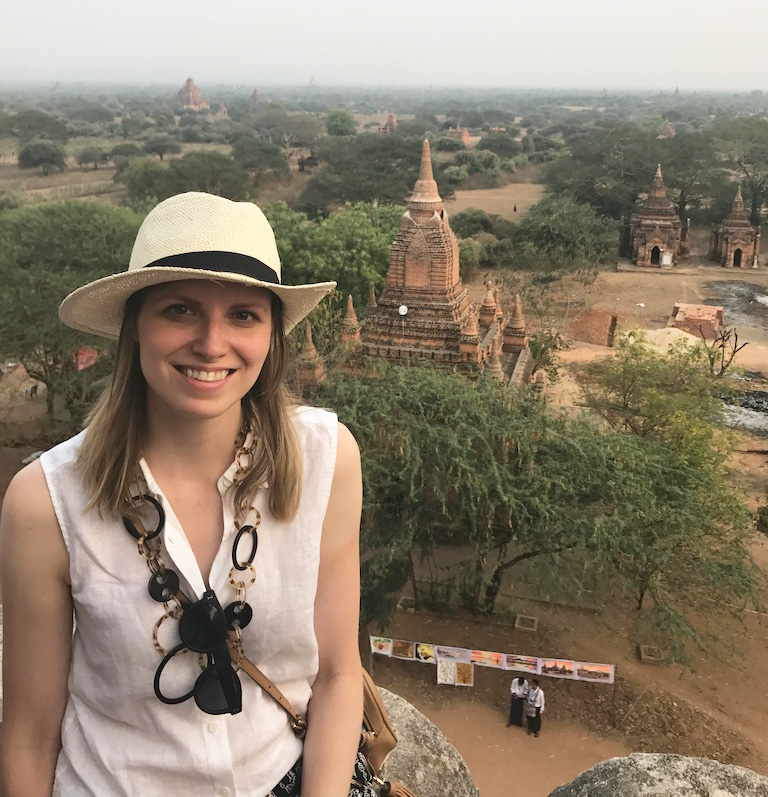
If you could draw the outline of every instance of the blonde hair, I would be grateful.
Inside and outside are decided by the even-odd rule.
[[[77,464],[90,498],[87,508],[112,516],[132,515],[136,486],[144,483],[140,465],[147,426],[146,406],[147,396],[146,382],[140,366],[137,332],[138,316],[148,288],[131,295],[127,302],[110,380],[88,416],[86,434],[78,453]],[[236,517],[244,517],[252,505],[258,488],[267,482],[269,486],[269,510],[278,520],[290,520],[296,515],[300,495],[302,467],[300,447],[290,415],[296,402],[284,384],[287,361],[287,350],[280,299],[272,293],[272,325],[270,349],[258,379],[241,401],[245,425],[253,432],[256,443],[249,469],[233,486]]]

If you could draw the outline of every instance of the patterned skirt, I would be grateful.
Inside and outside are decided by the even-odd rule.
[[[354,765],[350,788],[349,797],[376,797],[367,763],[362,753],[358,753]],[[272,790],[264,797],[300,797],[301,791],[302,769],[302,759],[298,759],[290,770]]]

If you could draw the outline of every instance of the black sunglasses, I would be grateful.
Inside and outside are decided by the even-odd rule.
[[[167,704],[178,704],[192,697],[203,712],[210,714],[239,713],[242,709],[242,687],[227,646],[227,637],[235,618],[242,629],[251,619],[252,612],[242,611],[243,606],[250,608],[247,604],[232,603],[224,610],[214,592],[209,589],[198,602],[184,607],[179,623],[179,634],[182,641],[165,655],[156,671],[154,679],[154,691],[159,700]],[[189,692],[178,697],[168,697],[162,693],[160,682],[164,668],[182,650],[189,650],[206,656],[207,664]]]

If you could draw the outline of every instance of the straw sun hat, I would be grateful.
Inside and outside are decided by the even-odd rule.
[[[282,300],[285,332],[289,331],[311,311],[323,297],[335,287],[335,282],[289,286],[281,284],[281,265],[272,228],[261,210],[251,202],[235,202],[206,193],[192,192],[174,196],[158,204],[147,216],[139,229],[127,270],[92,282],[74,291],[62,302],[59,312],[61,320],[70,327],[100,336],[117,337],[120,331],[126,301],[130,295],[143,288],[173,281],[192,279],[221,280],[270,289]]]

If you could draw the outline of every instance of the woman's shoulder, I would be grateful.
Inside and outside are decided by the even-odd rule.
[[[42,453],[39,460],[43,470],[46,474],[50,473],[66,465],[73,464],[76,460],[79,449],[85,437],[86,432],[84,429],[82,432],[54,446],[50,449]]]

